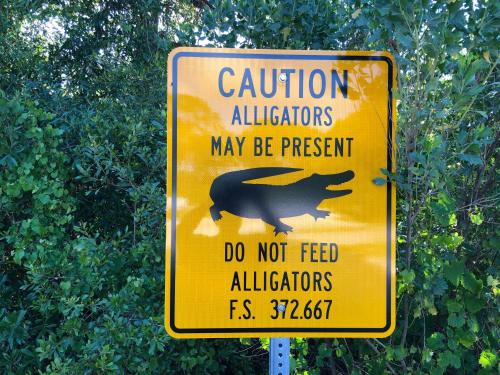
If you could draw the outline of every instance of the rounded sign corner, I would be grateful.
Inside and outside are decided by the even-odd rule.
[[[167,317],[166,317],[163,325],[166,332],[169,336],[174,338],[176,339],[180,339],[187,338],[181,334],[174,325],[172,326],[169,318]]]
[[[167,61],[170,67],[174,60],[175,60],[182,56],[184,54],[188,52],[193,51],[194,48],[192,47],[179,46],[174,48],[168,53],[168,57]]]
[[[379,335],[377,335],[377,338],[386,338],[392,335],[395,329],[396,325],[394,320],[392,320],[388,327],[384,330],[379,333]]]

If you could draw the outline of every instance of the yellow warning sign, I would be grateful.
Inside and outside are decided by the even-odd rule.
[[[165,325],[169,335],[180,338],[223,337],[384,337],[393,332],[395,321],[395,185],[379,178],[395,170],[395,102],[394,98],[395,66],[392,56],[384,52],[354,52],[177,48],[170,54],[168,62],[167,197]]]

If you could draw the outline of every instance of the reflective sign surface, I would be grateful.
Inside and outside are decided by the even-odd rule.
[[[389,335],[394,328],[395,274],[395,186],[390,183],[373,183],[375,178],[395,169],[395,151],[391,144],[395,133],[395,104],[392,94],[395,82],[395,65],[390,54],[378,52],[293,51],[179,48],[170,53],[168,65],[167,212],[165,327],[171,336],[178,337],[381,337]]]

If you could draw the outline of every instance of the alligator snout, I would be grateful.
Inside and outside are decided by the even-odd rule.
[[[319,174],[313,175],[313,176],[318,179],[322,181],[321,182],[327,186],[330,185],[338,185],[349,181],[354,178],[355,173],[351,170],[347,170],[347,171],[335,174],[321,175],[317,175]]]

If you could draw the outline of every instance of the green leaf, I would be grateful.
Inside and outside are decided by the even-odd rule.
[[[479,114],[484,118],[487,119],[488,117],[487,113],[484,111],[476,110],[475,112]]]
[[[472,223],[476,225],[481,225],[483,222],[483,215],[481,211],[475,211],[469,213],[469,217]]]
[[[453,250],[457,249],[458,247],[463,241],[464,240],[462,236],[461,236],[456,232],[455,232],[448,236],[446,236],[446,240],[445,242],[448,248],[452,249]]]
[[[398,346],[394,348],[394,359],[398,361],[399,361],[405,358],[406,356],[406,349],[400,346]]]
[[[286,41],[288,38],[290,34],[291,30],[291,28],[290,27],[286,27],[282,29],[281,32],[283,36],[283,40]]]
[[[456,336],[458,337],[459,343],[468,349],[472,347],[475,341],[475,334],[470,331],[466,329],[457,329],[456,332]]]
[[[356,19],[361,13],[361,9],[358,9],[354,11],[351,16],[352,19]]]
[[[463,262],[454,262],[444,267],[444,274],[445,278],[453,285],[457,287],[463,275],[465,268],[465,267]]]
[[[11,170],[16,166],[17,166],[17,162],[15,158],[9,154],[7,154],[1,159],[0,160],[0,166],[5,165]]]
[[[36,217],[32,220],[31,221],[30,226],[34,233],[38,234],[42,234],[43,230],[43,228],[38,218]]]
[[[481,352],[479,360],[479,364],[485,369],[489,369],[493,368],[496,364],[497,360],[496,354],[489,350],[485,350]]]
[[[459,158],[462,160],[467,162],[473,165],[482,165],[483,163],[483,162],[480,156],[471,154],[459,154]]]
[[[470,328],[471,332],[476,333],[480,332],[479,331],[479,324],[476,318],[473,315],[472,317],[470,316],[467,322],[468,327]]]
[[[60,283],[60,285],[61,289],[65,292],[68,292],[71,286],[71,283],[68,281],[64,281]]]
[[[404,270],[400,272],[399,272],[401,279],[404,283],[408,284],[413,282],[415,278],[415,272],[412,270]]]
[[[462,237],[456,232],[455,232],[451,234],[444,234],[438,235],[433,237],[433,243],[441,245],[451,250],[455,250],[463,241],[463,237]]]
[[[15,198],[19,197],[22,193],[22,188],[21,184],[17,183],[9,183],[4,189],[5,193],[9,196],[13,198]]]
[[[459,344],[454,335],[451,335],[452,330],[448,330],[449,334],[448,339],[447,345],[448,343],[448,348],[453,352],[454,352],[458,349],[459,345]]]
[[[451,366],[457,369],[461,367],[461,365],[460,358],[455,354],[448,350],[447,350],[442,353],[439,354],[438,361],[438,365],[443,369],[445,369]]]
[[[19,250],[14,251],[14,262],[18,264],[20,264],[25,255],[25,251],[23,249],[19,249]]]
[[[422,352],[422,361],[425,363],[430,363],[432,359],[433,353],[429,348],[425,348]]]
[[[372,181],[375,185],[379,186],[384,185],[387,183],[387,179],[386,178],[378,177],[377,177],[372,180]]]
[[[446,282],[442,277],[438,277],[434,282],[433,287],[433,294],[438,296],[442,296],[445,292],[447,290],[448,286]]]
[[[443,334],[439,332],[434,332],[427,340],[427,344],[429,348],[435,350],[442,349],[444,346],[444,340],[445,338]]]
[[[462,283],[465,288],[469,291],[475,293],[479,292],[482,288],[484,283],[480,280],[476,279],[473,273],[471,272],[465,272],[463,276],[463,280]]]
[[[455,224],[456,220],[455,214],[456,208],[455,200],[446,192],[440,192],[437,197],[438,198],[431,203],[432,212],[438,221],[442,226],[447,226]]]
[[[450,313],[458,312],[462,310],[463,310],[463,305],[456,301],[452,300],[448,300],[447,303],[447,308]]]
[[[465,306],[467,310],[468,311],[473,314],[474,314],[480,311],[485,305],[485,301],[482,299],[478,297],[472,296],[466,296],[465,299]]]
[[[43,204],[47,204],[50,200],[50,196],[46,194],[42,194],[37,197],[37,199]]]
[[[465,320],[464,315],[463,313],[457,314],[458,313],[453,313],[449,315],[448,320],[448,325],[455,328],[461,327],[465,324]]]
[[[430,375],[443,375],[445,370],[446,369],[442,369],[439,367],[434,367],[430,369]]]

